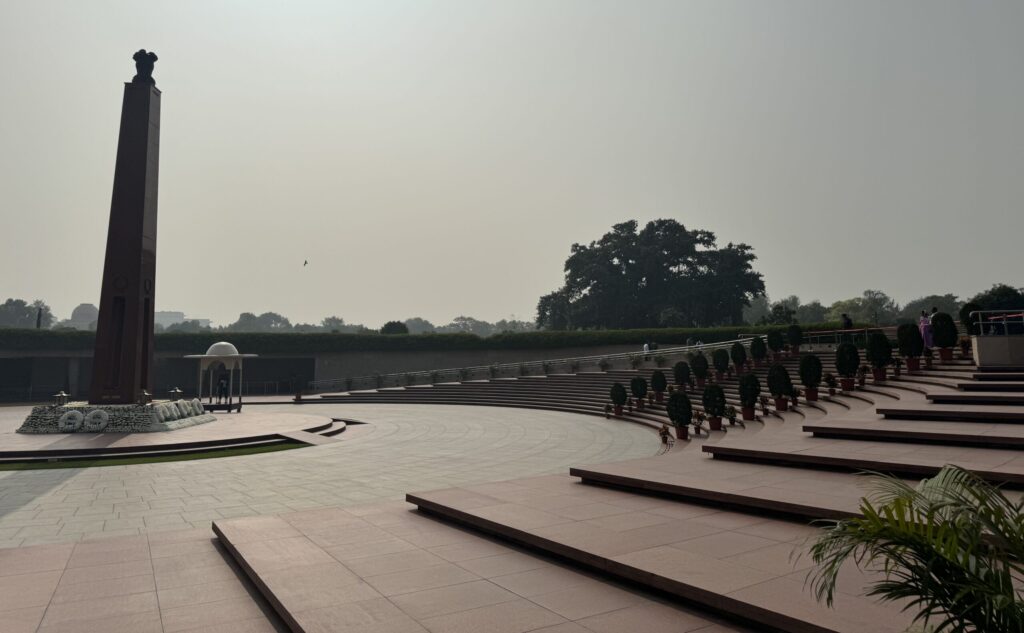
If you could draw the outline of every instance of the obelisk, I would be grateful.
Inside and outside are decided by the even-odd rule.
[[[152,74],[157,55],[141,49],[133,55],[137,72],[131,82],[125,83],[106,248],[89,399],[90,404],[127,404],[139,402],[142,390],[152,392],[153,334],[155,283],[160,104],[161,91],[156,88]]]

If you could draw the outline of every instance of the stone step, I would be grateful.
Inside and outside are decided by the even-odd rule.
[[[853,472],[867,471],[912,477],[932,477],[946,464],[953,463],[970,470],[986,480],[1018,486],[1024,485],[1024,467],[1018,451],[963,447],[918,447],[894,445],[892,457],[880,454],[878,442],[851,440],[829,440],[807,437],[805,442],[773,448],[738,442],[727,445],[705,443],[701,448],[716,459],[735,460],[757,463]],[[927,451],[939,448],[943,451]]]
[[[750,633],[747,629],[714,619],[694,609],[670,604],[513,547],[405,507],[390,505],[346,509],[327,508],[270,516],[214,521],[214,530],[223,546],[292,633],[408,633],[432,631],[525,631],[546,630],[601,631],[661,627],[671,630],[713,630],[725,633]]]
[[[1024,392],[1024,381],[1016,382],[976,381],[978,382],[961,382],[956,384],[956,388],[962,391],[981,391]]]
[[[963,404],[932,404],[926,406],[904,405],[889,405],[877,407],[876,412],[888,419],[926,420],[943,421],[979,422],[984,423],[996,422],[1009,423],[1024,423],[1024,411],[1018,407],[1005,405]]]
[[[933,393],[925,395],[928,400],[937,404],[975,404],[998,405],[1024,405],[1024,393],[1018,394],[994,393]]]
[[[804,583],[809,558],[793,554],[814,530],[805,524],[711,509],[706,507],[588,486],[573,490],[564,486],[531,493],[517,492],[517,481],[406,495],[421,510],[490,535],[548,553],[638,586],[649,588],[712,611],[756,625],[756,629],[798,633],[905,631],[909,618],[891,606],[883,606],[851,591],[843,593],[832,610],[817,603]],[[856,570],[850,587],[863,583]]]
[[[1017,382],[1024,381],[1024,372],[992,372],[975,372],[970,375],[975,381],[1012,381]]]
[[[957,422],[930,422],[883,420],[853,420],[845,419],[831,420],[803,425],[803,430],[817,437],[830,438],[963,446],[987,447],[1009,449],[1024,449],[1024,426],[997,424],[990,425],[974,424],[965,425]]]

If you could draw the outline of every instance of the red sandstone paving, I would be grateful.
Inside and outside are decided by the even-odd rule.
[[[433,519],[404,506],[392,504],[376,508],[326,509],[292,513],[254,523],[249,518],[217,521],[215,526],[229,539],[236,534],[248,539],[261,530],[274,537],[293,527],[310,546],[332,530],[357,533],[357,542],[368,546],[366,550],[346,549],[330,563],[280,566],[281,560],[265,553],[271,548],[259,549],[256,557],[248,555],[259,539],[239,543],[240,555],[305,631],[377,631],[395,633],[406,631],[454,632],[505,631],[512,633],[546,630],[556,633],[609,631],[615,613],[629,609],[639,626],[648,620],[665,630],[746,631],[689,609],[666,603],[507,545]],[[481,488],[512,496],[550,486],[555,490],[571,490],[560,478],[547,476],[527,481],[527,485],[485,485]],[[374,544],[410,543],[409,538],[423,543],[397,552],[381,552]],[[591,618],[594,629],[581,623]]]

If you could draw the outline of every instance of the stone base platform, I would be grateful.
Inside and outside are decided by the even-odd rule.
[[[19,433],[41,434],[52,433],[137,433],[170,431],[215,421],[215,417],[207,413],[197,398],[191,401],[185,400],[158,402],[147,404],[105,405],[95,405],[83,402],[70,403],[66,405],[45,405],[33,407],[31,412],[19,429]]]
[[[307,445],[336,435],[346,429],[346,422],[326,416],[302,413],[259,411],[239,413],[213,418],[210,422],[178,429],[173,433],[142,432],[134,433],[97,432],[57,433],[23,433],[17,431],[31,408],[24,406],[12,407],[0,407],[0,461],[33,461],[79,457],[98,457],[131,454],[152,454],[204,450],[246,445],[270,444],[302,438]]]

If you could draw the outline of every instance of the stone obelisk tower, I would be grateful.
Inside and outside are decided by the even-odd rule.
[[[153,340],[157,222],[157,198],[161,91],[156,88],[152,73],[157,55],[140,49],[134,56],[137,73],[131,82],[125,84],[98,319],[89,402],[93,404],[127,404],[139,402],[142,390],[152,391]]]

